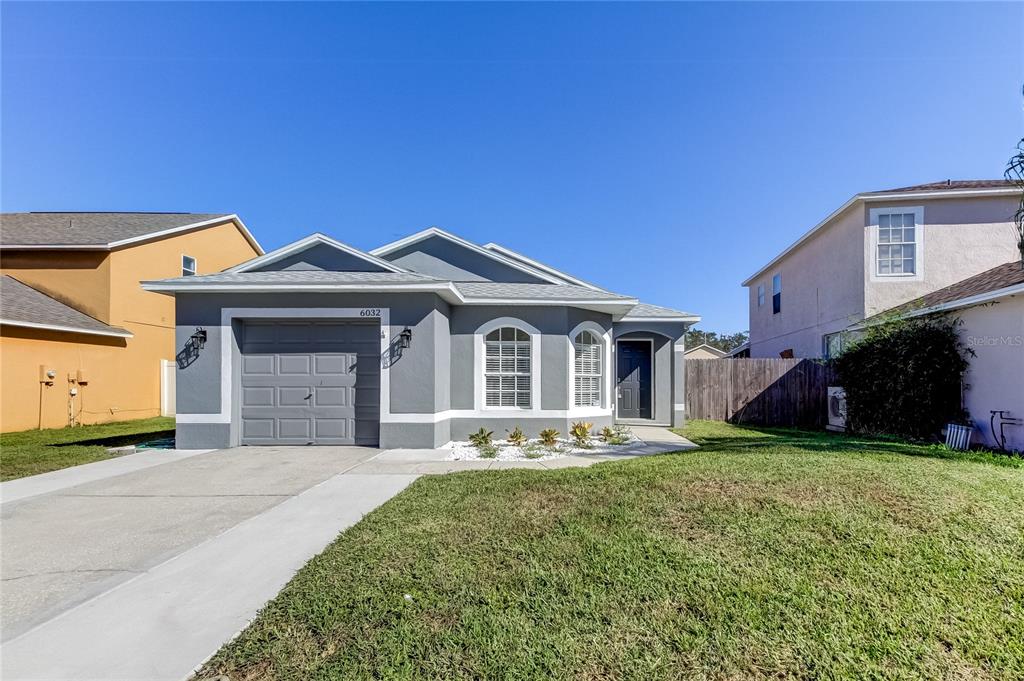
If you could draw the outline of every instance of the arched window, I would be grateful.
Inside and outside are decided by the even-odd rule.
[[[577,334],[573,341],[575,353],[574,374],[574,407],[600,407],[602,403],[602,366],[603,348],[600,338],[590,330],[584,330]]]
[[[485,407],[506,407],[529,408],[531,404],[531,343],[530,336],[526,331],[513,327],[504,327],[488,332],[484,339],[485,351],[484,376],[485,384]]]

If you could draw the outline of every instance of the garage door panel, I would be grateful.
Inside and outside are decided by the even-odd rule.
[[[275,357],[272,355],[265,355],[253,354],[251,355],[244,355],[242,359],[242,369],[244,375],[263,375],[272,376],[275,372]]]
[[[316,375],[321,376],[331,375],[348,376],[350,373],[355,374],[355,363],[351,354],[346,353],[338,354],[319,353],[314,356],[314,370]]]
[[[317,407],[342,407],[351,406],[353,403],[355,392],[354,388],[346,387],[339,387],[317,386],[314,389],[314,405]]]
[[[281,418],[277,420],[278,426],[278,438],[283,440],[292,439],[309,440],[312,433],[312,419],[308,418]]]
[[[242,389],[242,407],[271,407],[275,406],[275,397],[276,389],[271,386],[247,386]]]
[[[317,439],[348,439],[352,437],[352,426],[353,420],[349,419],[342,419],[318,418],[315,423],[316,433]]]
[[[286,407],[306,407],[311,391],[309,387],[305,386],[291,387],[293,386],[285,386],[277,388],[277,406]]]
[[[380,361],[378,324],[344,322],[258,322],[244,324],[241,367],[243,444],[359,444],[376,445],[379,439]]]
[[[273,440],[275,437],[275,420],[271,418],[257,419],[259,418],[249,418],[243,420],[242,429],[242,437],[248,439],[260,439]]]
[[[310,376],[312,367],[312,356],[305,354],[278,354],[278,373],[281,375],[297,375]]]

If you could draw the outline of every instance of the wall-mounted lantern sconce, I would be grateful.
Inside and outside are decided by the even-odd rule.
[[[207,338],[207,331],[201,327],[197,327],[195,331],[190,338],[193,344],[199,349],[203,349]]]
[[[403,349],[409,348],[411,344],[412,332],[410,328],[406,327],[399,335],[399,347]]]

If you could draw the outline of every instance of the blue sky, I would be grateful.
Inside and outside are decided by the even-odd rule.
[[[239,213],[268,250],[317,230],[366,249],[434,224],[480,242],[493,240],[617,291],[704,315],[702,328],[724,332],[747,329],[746,298],[739,282],[856,192],[938,180],[999,177],[1023,126],[1021,87],[1024,76],[1024,4],[229,4],[4,4],[2,8],[2,133],[0,201],[3,210],[154,210]]]

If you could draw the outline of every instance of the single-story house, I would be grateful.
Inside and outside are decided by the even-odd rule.
[[[366,253],[318,233],[220,273],[143,282],[144,289],[175,296],[178,354],[176,415],[178,447],[197,448],[281,444],[355,444],[388,447],[428,448],[463,439],[482,426],[500,436],[518,425],[531,436],[548,427],[565,433],[574,421],[586,421],[598,428],[616,423],[680,426],[684,417],[684,334],[700,317],[614,293],[496,244],[479,245],[433,227]]]
[[[1018,260],[998,266],[954,284],[932,292],[882,314],[879,318],[887,318],[896,314],[907,318],[950,313],[960,320],[958,331],[964,347],[972,351],[964,380],[963,405],[972,421],[974,442],[991,447],[1004,447],[1008,450],[1024,451],[1024,264]],[[855,335],[865,326],[861,324],[853,326],[850,332]],[[1004,417],[1007,421],[1000,431],[1005,438],[999,438],[1000,424]],[[1003,412],[1002,417],[992,412]]]
[[[685,351],[684,356],[687,359],[718,359],[727,357],[728,353],[720,349],[707,344],[701,344]]]

